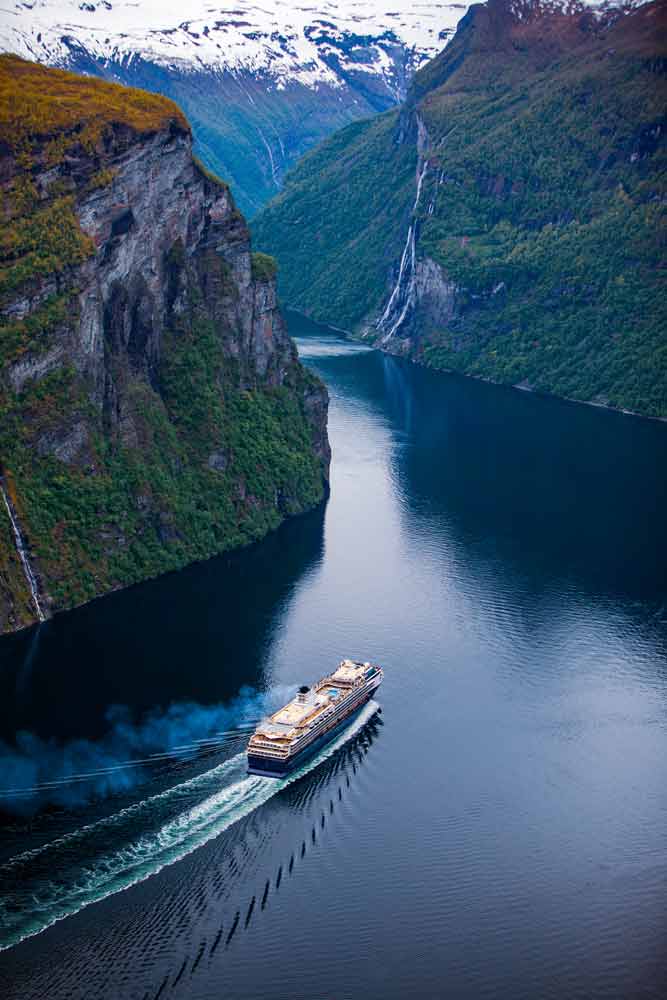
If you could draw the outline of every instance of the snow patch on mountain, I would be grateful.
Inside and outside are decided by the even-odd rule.
[[[556,14],[561,13],[569,15],[592,10],[597,19],[609,19],[638,8],[651,0],[513,0],[509,7],[517,21],[532,21],[547,14]]]
[[[342,0],[336,3],[325,0],[299,5],[283,0],[262,0],[257,4],[234,0],[219,5],[208,0],[192,0],[186,7],[171,0],[27,0],[0,9],[0,47],[26,58],[65,67],[81,49],[94,58],[116,62],[130,61],[138,56],[169,69],[188,71],[243,71],[271,77],[279,87],[295,80],[310,87],[342,85],[341,76],[365,70],[389,79],[395,70],[391,52],[398,46],[410,52],[413,71],[442,48],[467,9],[468,3],[410,2],[406,0]]]

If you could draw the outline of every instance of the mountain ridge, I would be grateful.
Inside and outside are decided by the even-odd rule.
[[[664,268],[665,250],[665,3],[587,11],[582,5],[520,4],[493,0],[471,7],[445,50],[417,74],[403,108],[336,134],[302,160],[288,177],[283,191],[254,221],[257,243],[277,256],[281,264],[281,290],[287,304],[326,322],[356,330],[389,350],[442,368],[655,416],[667,415],[667,359]],[[345,201],[336,199],[344,175],[350,179]]]

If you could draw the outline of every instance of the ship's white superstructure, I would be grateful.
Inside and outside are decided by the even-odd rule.
[[[377,665],[344,659],[335,672],[322,678],[311,688],[304,686],[291,701],[259,724],[248,745],[248,764],[250,772],[266,774],[284,774],[291,770],[307,756],[330,738],[342,723],[368,701],[383,679],[383,670]]]

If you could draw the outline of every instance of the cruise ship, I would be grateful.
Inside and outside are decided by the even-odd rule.
[[[339,731],[369,700],[383,679],[383,670],[377,665],[344,659],[333,673],[324,677],[311,687],[302,686],[291,701],[260,723],[250,739],[247,752],[249,773],[275,777],[282,777],[297,767],[333,738]]]

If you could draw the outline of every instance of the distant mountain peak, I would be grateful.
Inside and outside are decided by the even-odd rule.
[[[412,53],[413,70],[438,52],[467,8],[468,4],[428,2],[417,4],[376,0],[363,4],[355,0],[296,5],[280,0],[266,0],[261,5],[234,0],[226,7],[211,6],[210,0],[191,0],[185,20],[182,6],[173,2],[117,0],[38,0],[18,3],[0,15],[0,47],[28,58],[54,65],[68,65],[81,48],[93,57],[127,61],[139,56],[161,66],[177,69],[232,71],[242,69],[272,77],[277,83],[296,80],[313,88],[322,83],[340,87],[340,74],[369,66],[389,78],[394,75],[391,48],[401,47]]]

